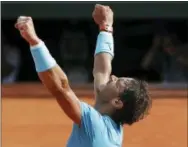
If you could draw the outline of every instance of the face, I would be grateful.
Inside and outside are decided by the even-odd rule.
[[[109,101],[118,100],[120,99],[119,95],[123,92],[124,92],[124,91],[129,83],[134,79],[132,78],[125,78],[123,77],[119,78],[113,75],[111,76],[110,76],[109,80],[104,88],[101,92],[100,96],[102,100],[107,102]]]

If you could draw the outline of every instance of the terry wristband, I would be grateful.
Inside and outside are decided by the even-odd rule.
[[[35,64],[36,71],[38,72],[42,72],[50,69],[56,65],[57,64],[55,60],[51,55],[46,46],[44,43],[44,42],[41,41],[40,43],[35,46],[32,46],[30,47],[32,56]]]
[[[108,54],[112,55],[113,58],[114,54],[114,42],[112,33],[106,32],[100,32],[97,39],[97,42],[95,51],[95,55],[96,55],[103,52],[110,53]]]

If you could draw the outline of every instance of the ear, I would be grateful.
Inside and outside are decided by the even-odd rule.
[[[116,98],[112,100],[112,102],[113,106],[117,108],[117,109],[121,109],[123,106],[124,105],[120,98]]]

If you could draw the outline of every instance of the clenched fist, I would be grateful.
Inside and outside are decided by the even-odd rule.
[[[96,4],[93,12],[92,15],[96,24],[100,26],[99,27],[100,29],[106,26],[108,27],[112,27],[113,23],[113,13],[109,6],[99,5],[101,4]]]
[[[22,37],[32,46],[37,44],[41,41],[40,40],[36,34],[33,22],[31,17],[21,16],[17,19],[16,25],[15,23],[15,27],[19,30]]]

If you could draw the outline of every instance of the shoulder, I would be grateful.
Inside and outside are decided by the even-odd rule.
[[[98,122],[98,123],[102,121],[103,120],[103,116],[92,106],[84,102],[80,102],[81,112],[82,117],[80,118],[82,118],[82,122],[84,123],[88,123],[93,124]]]
[[[81,111],[82,115],[82,117],[85,117],[94,121],[95,120],[99,119],[103,119],[103,117],[99,111],[98,111],[92,106],[84,102],[80,102]]]
[[[83,102],[80,102],[81,114],[81,122],[79,126],[75,124],[74,123],[74,128],[80,130],[78,131],[83,131],[87,134],[90,134],[91,136],[95,134],[100,134],[104,132],[102,131],[106,129],[106,127],[103,117],[95,108],[88,104]]]

